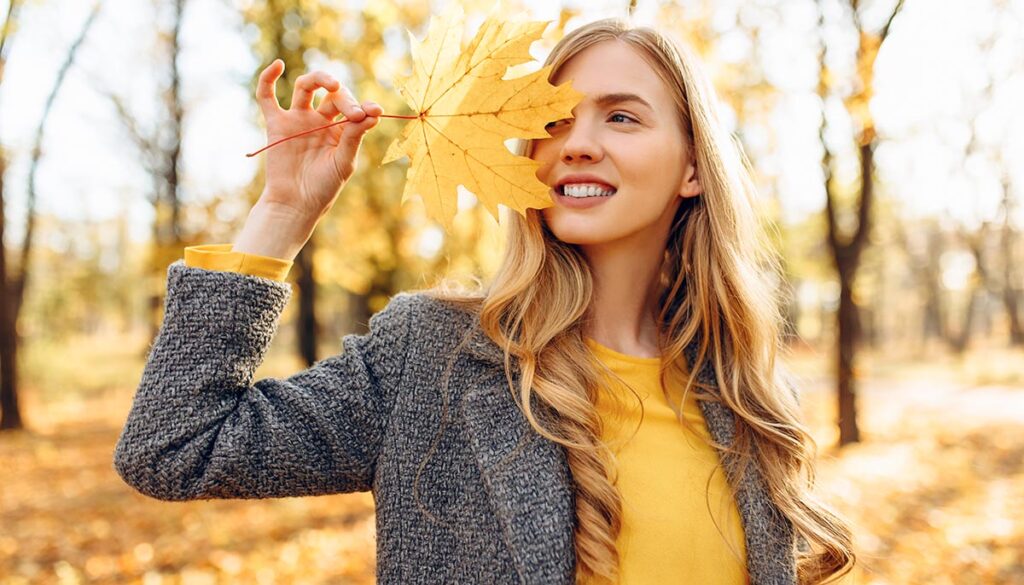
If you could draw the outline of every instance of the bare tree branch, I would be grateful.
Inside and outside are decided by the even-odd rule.
[[[11,36],[11,28],[16,19],[17,13],[22,3],[17,0],[10,0],[7,13],[2,30],[0,33],[0,82],[2,82],[7,56],[6,52],[9,47],[8,41]]]
[[[99,14],[101,4],[98,0],[93,6],[77,37],[69,49],[65,60],[59,70],[53,87],[47,97],[41,119],[34,138],[29,171],[27,200],[26,229],[20,257],[20,274],[13,279],[14,307],[13,312],[15,317],[19,314],[29,273],[28,266],[36,221],[35,207],[36,197],[36,178],[42,151],[42,144],[49,116],[56,98],[62,88],[68,72],[74,63],[76,55]]]
[[[880,41],[884,41],[887,37],[891,28],[892,23],[897,15],[902,9],[904,4],[904,0],[898,0],[895,6],[889,16],[884,26],[879,33]]]

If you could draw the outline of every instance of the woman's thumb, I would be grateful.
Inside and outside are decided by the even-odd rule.
[[[361,143],[363,137],[367,131],[376,126],[379,121],[379,117],[369,115],[359,122],[351,122],[344,124],[339,146],[346,147],[354,151],[358,148]]]

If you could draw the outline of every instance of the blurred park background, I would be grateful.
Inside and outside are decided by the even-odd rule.
[[[637,24],[655,24],[694,47],[713,76],[730,125],[749,155],[786,269],[788,362],[801,379],[802,405],[819,445],[818,488],[855,524],[859,584],[1024,584],[1024,156],[1024,0],[681,0],[674,2],[506,0],[506,9],[553,23],[532,50],[539,61],[565,31],[595,18],[632,14]],[[0,40],[0,454],[0,583],[372,583],[374,562],[373,501],[368,494],[267,501],[164,503],[142,497],[120,482],[111,465],[112,451],[161,316],[166,270],[188,244],[232,242],[262,187],[262,157],[244,157],[265,143],[253,97],[257,73],[276,57],[287,63],[277,96],[287,105],[295,76],[323,68],[389,113],[407,113],[391,81],[409,69],[408,30],[420,39],[443,2],[373,0],[8,0]],[[465,193],[452,234],[427,220],[418,200],[400,204],[405,162],[377,165],[402,122],[385,119],[364,141],[359,171],[297,260],[289,278],[296,290],[259,377],[286,376],[340,350],[340,336],[364,330],[367,319],[395,292],[493,272],[502,247],[500,227]],[[463,2],[473,26],[488,12],[491,1]]]

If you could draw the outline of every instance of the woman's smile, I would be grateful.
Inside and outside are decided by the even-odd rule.
[[[614,197],[618,191],[604,192],[608,194],[575,194],[580,192],[570,187],[568,193],[564,193],[562,188],[552,189],[551,194],[557,205],[575,210],[588,209],[601,205]]]
[[[611,199],[618,191],[616,187],[599,177],[589,174],[579,174],[575,173],[561,177],[551,191],[553,200],[559,205],[573,209],[585,209],[597,206]]]

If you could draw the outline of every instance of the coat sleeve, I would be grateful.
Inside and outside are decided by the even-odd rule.
[[[150,351],[130,412],[114,452],[114,466],[124,481],[145,495],[164,500],[285,497],[370,490],[393,399],[402,375],[416,296],[404,293],[394,297],[386,308],[371,318],[369,334],[345,336],[342,352],[286,379],[252,380],[276,331],[278,320],[291,295],[290,285],[261,277],[189,267],[179,261],[169,266],[164,321]]]

